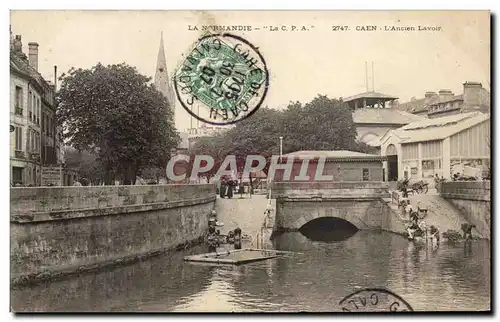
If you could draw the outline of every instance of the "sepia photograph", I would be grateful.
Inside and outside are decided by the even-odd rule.
[[[51,10],[9,10],[10,50],[9,103],[10,141],[9,169],[10,189],[10,313],[150,313],[241,313],[466,312],[492,312],[491,180],[492,164],[491,12],[487,10],[364,11],[114,10]]]

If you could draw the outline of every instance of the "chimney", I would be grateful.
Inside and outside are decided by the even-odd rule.
[[[34,42],[31,42],[27,45],[29,46],[29,50],[28,55],[29,63],[37,72],[38,70],[38,43]]]
[[[21,35],[16,35],[14,39],[13,40],[13,51],[19,54],[22,54],[22,44]]]
[[[478,82],[474,82],[468,81],[464,83],[463,84],[463,94],[464,104],[466,108],[469,107],[476,107],[481,105],[481,100],[482,84]]]
[[[443,89],[438,92],[439,97],[439,101],[441,102],[445,102],[451,100],[454,96],[453,92],[451,90]]]
[[[427,91],[425,94],[424,104],[428,105],[433,97],[436,96],[436,93],[431,91]]]

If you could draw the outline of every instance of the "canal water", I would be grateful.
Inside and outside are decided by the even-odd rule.
[[[430,246],[417,246],[401,236],[385,232],[370,232],[360,231],[348,238],[344,237],[331,241],[312,241],[299,232],[285,233],[274,238],[273,244],[276,249],[298,252],[294,255],[240,266],[215,266],[182,262],[185,255],[205,252],[204,246],[200,246],[192,249],[109,270],[11,290],[11,306],[13,311],[75,312],[92,311],[204,312],[210,311],[227,312],[293,312],[342,311],[338,302],[351,293],[367,288],[384,288],[398,294],[417,311],[480,310],[490,310],[490,247],[488,241],[474,241],[470,246],[441,244],[437,249]]]

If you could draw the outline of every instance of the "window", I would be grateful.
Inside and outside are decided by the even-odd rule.
[[[22,87],[16,86],[15,89],[15,114],[20,115],[24,114],[23,113],[23,91]]]
[[[35,123],[39,125],[40,123],[40,100],[41,99],[37,98],[36,103],[36,121]]]
[[[15,127],[15,150],[18,151],[22,151],[22,128],[20,127]]]
[[[18,183],[22,184],[23,180],[23,168],[19,167],[12,167],[12,183],[14,184]]]
[[[362,171],[363,181],[368,181],[370,180],[369,169],[365,168],[363,168]]]
[[[32,108],[33,100],[32,93],[33,92],[29,91],[28,96],[28,118],[31,122],[32,118]]]
[[[28,128],[27,135],[27,142],[26,151],[27,149],[28,153],[33,146],[32,141],[32,131],[29,129]]]
[[[39,138],[40,138],[39,133],[35,132],[32,132],[33,144],[33,152],[38,154],[40,145]]]

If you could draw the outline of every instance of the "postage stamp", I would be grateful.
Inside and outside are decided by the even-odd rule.
[[[243,38],[232,34],[225,33],[221,34],[209,34],[202,37],[196,42],[191,50],[174,74],[174,89],[178,100],[188,113],[200,121],[215,125],[221,125],[232,124],[247,118],[258,110],[266,96],[269,84],[269,75],[265,61],[258,48]]]
[[[360,290],[350,294],[341,300],[339,304],[343,312],[411,312],[413,309],[410,304],[398,295],[388,290],[379,288],[369,288]]]

